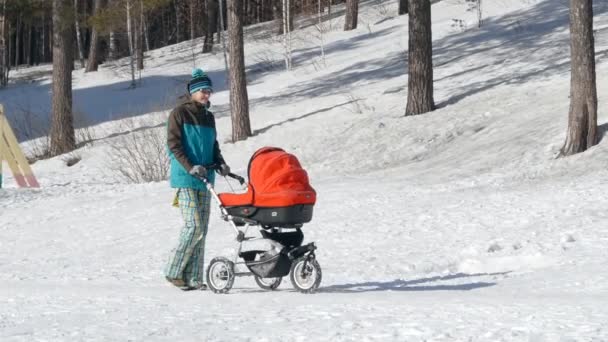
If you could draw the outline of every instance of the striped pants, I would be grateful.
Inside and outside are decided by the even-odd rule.
[[[184,281],[188,285],[193,285],[204,282],[204,255],[205,241],[208,229],[210,206],[210,195],[207,190],[199,190],[184,188],[179,188],[178,193],[179,207],[185,224],[181,232],[178,245],[174,253],[170,258],[165,269],[165,276],[170,279],[179,279]]]

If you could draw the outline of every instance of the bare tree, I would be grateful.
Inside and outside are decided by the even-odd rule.
[[[358,18],[358,12],[359,0],[347,0],[346,3],[346,9],[345,20],[344,31],[347,31],[352,30],[357,28]]]
[[[568,119],[568,126],[566,140],[561,150],[560,156],[566,156],[585,151],[597,143],[597,97],[595,63],[595,53],[593,31],[593,13],[592,0],[570,0],[570,22],[571,74],[570,105]]]
[[[76,146],[74,129],[73,125],[72,102],[72,80],[71,76],[73,67],[73,9],[71,0],[53,0],[53,71],[52,94],[52,118],[50,136],[50,154],[53,156],[65,153],[74,150]]]
[[[229,69],[230,103],[231,108],[232,128],[232,141],[234,142],[245,139],[252,135],[250,124],[248,98],[244,59],[244,45],[243,38],[242,15],[243,5],[240,0],[228,0],[228,17]]]
[[[431,18],[431,5],[430,0],[409,0],[409,7],[408,72],[408,93],[406,110],[405,115],[413,115],[420,114],[434,110],[433,89],[432,43]]]

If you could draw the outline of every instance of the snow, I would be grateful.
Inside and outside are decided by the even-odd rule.
[[[253,138],[228,144],[231,132],[222,54],[191,56],[203,42],[187,42],[150,52],[141,87],[129,91],[125,60],[102,66],[98,73],[74,72],[74,102],[93,141],[76,151],[83,160],[69,168],[63,156],[32,164],[41,189],[18,189],[8,170],[0,193],[0,341],[146,340],[263,341],[596,341],[608,340],[608,195],[608,146],[605,140],[584,153],[568,158],[554,158],[565,138],[569,100],[568,6],[566,1],[512,0],[484,2],[484,25],[476,28],[476,15],[460,0],[446,0],[433,5],[433,18],[436,112],[404,118],[407,88],[407,16],[396,17],[396,1],[362,1],[359,29],[342,33],[342,16],[332,19],[332,30],[325,35],[325,66],[320,58],[317,31],[310,25],[294,33],[294,71],[282,71],[279,43],[263,35],[258,26],[247,30],[252,40],[246,46]],[[216,85],[213,101],[223,153],[235,172],[244,175],[251,152],[265,145],[279,146],[296,154],[308,171],[318,195],[313,221],[304,227],[305,241],[316,241],[323,278],[318,294],[304,295],[294,292],[287,278],[275,292],[261,291],[251,278],[238,278],[228,296],[204,292],[182,292],[166,284],[161,271],[182,225],[178,211],[170,206],[174,194],[166,182],[129,185],[109,170],[109,144],[140,128],[162,132],[166,115],[194,64],[207,69]],[[50,65],[15,71],[18,80],[0,93],[14,127],[27,107],[43,121],[49,107]],[[608,2],[594,1],[600,130],[607,131]],[[237,245],[232,231],[213,207],[205,261],[217,256],[232,256]],[[231,190],[223,180],[217,180],[218,192]],[[28,152],[37,145],[34,140],[22,143]],[[272,58],[279,64],[262,71]],[[454,26],[454,18],[464,21],[465,27]],[[130,122],[115,119],[131,117]]]

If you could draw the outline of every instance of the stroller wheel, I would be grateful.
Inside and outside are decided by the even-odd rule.
[[[269,278],[261,278],[257,276],[255,276],[255,280],[259,287],[265,290],[275,290],[281,284],[282,278],[283,277]]]
[[[217,257],[212,259],[207,269],[207,283],[210,289],[215,293],[227,293],[232,287],[235,279],[234,266],[233,262],[223,257]]]
[[[316,259],[312,258],[303,257],[296,260],[292,265],[290,272],[290,279],[294,288],[303,293],[313,293],[319,286],[321,282],[322,276],[321,268]]]

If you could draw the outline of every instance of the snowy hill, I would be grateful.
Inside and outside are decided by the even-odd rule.
[[[0,192],[0,341],[62,340],[313,341],[553,341],[608,340],[608,211],[608,144],[605,139],[585,153],[564,159],[554,159],[565,138],[569,100],[569,59],[568,2],[560,0],[497,0],[484,5],[484,25],[477,29],[475,16],[461,0],[446,0],[433,5],[434,64],[436,112],[404,118],[407,78],[407,16],[395,16],[397,1],[362,1],[359,29],[342,33],[341,16],[332,20],[332,30],[324,36],[325,62],[321,58],[317,29],[308,25],[294,33],[294,71],[282,71],[280,43],[250,27],[246,55],[254,137],[231,145],[223,55],[195,55],[203,41],[188,42],[149,52],[140,88],[129,91],[125,60],[103,66],[97,74],[74,73],[74,101],[81,127],[93,125],[80,134],[94,140],[77,151],[83,160],[69,168],[61,157],[36,162],[32,167],[42,187],[34,190],[17,189],[9,173]],[[180,229],[180,214],[170,206],[173,193],[166,182],[129,185],[109,170],[110,143],[135,131],[150,130],[162,134],[167,113],[194,65],[205,68],[219,87],[212,98],[224,155],[236,172],[244,175],[251,152],[265,145],[279,146],[298,155],[319,195],[313,221],[304,227],[305,241],[316,241],[324,280],[317,295],[299,295],[286,280],[276,292],[262,292],[250,278],[239,278],[229,295],[196,292],[183,293],[165,284],[161,270]],[[20,114],[29,113],[42,123],[50,105],[50,65],[15,71],[16,81],[0,93],[14,126],[20,126]],[[608,2],[594,1],[600,129],[608,131]],[[235,244],[233,234],[213,207],[205,259],[232,255]],[[218,180],[219,191],[230,191],[225,181]],[[35,141],[24,142],[26,151],[36,147]],[[134,124],[115,119],[133,117]]]

